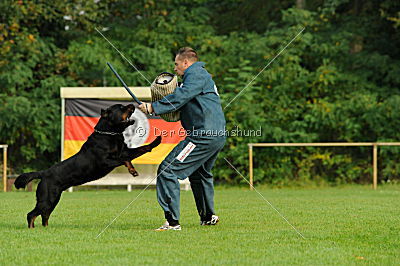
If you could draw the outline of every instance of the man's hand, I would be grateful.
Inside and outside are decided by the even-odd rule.
[[[149,103],[142,102],[142,104],[138,106],[141,111],[146,114],[151,114],[153,113],[153,109],[151,104]]]

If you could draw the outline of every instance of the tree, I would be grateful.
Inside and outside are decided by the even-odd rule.
[[[202,0],[192,1],[164,0],[120,1],[110,0],[57,2],[42,4],[35,1],[3,1],[0,5],[0,87],[0,141],[10,144],[12,168],[16,171],[42,168],[58,160],[59,148],[59,86],[113,86],[119,83],[106,68],[105,61],[112,61],[128,84],[146,85],[161,71],[173,71],[173,57],[177,49],[184,45],[196,48],[219,89],[229,129],[263,129],[262,136],[230,136],[221,157],[226,157],[244,174],[247,170],[247,142],[388,141],[398,141],[400,94],[399,14],[400,6],[396,1],[320,0],[296,1],[241,1],[237,0],[213,1]],[[369,153],[364,149],[288,149],[276,148],[255,151],[263,161],[255,161],[256,182],[283,184],[291,182],[368,182],[371,174]],[[399,179],[397,164],[392,160],[400,154],[396,148],[381,149],[381,175],[386,179]],[[215,170],[217,179],[222,182],[239,183],[244,180],[219,159]],[[146,76],[146,80],[122,59],[118,53],[98,34],[95,28],[102,32]],[[304,32],[250,84],[249,83],[263,68],[304,26]]]

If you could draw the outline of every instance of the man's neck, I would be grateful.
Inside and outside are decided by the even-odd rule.
[[[190,67],[194,64],[200,61],[194,61],[196,62],[191,62],[191,63],[184,71],[184,75]]]

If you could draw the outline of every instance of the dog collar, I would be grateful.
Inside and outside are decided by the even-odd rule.
[[[122,133],[110,132],[100,131],[95,129],[94,132],[101,134],[110,135],[122,135]]]

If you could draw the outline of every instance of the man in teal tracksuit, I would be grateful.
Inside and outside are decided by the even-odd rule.
[[[219,217],[215,215],[214,204],[214,189],[211,171],[218,154],[225,144],[225,120],[217,88],[211,76],[204,67],[205,63],[199,62],[197,54],[192,48],[186,47],[180,49],[175,58],[175,71],[178,75],[183,76],[183,84],[175,90],[175,92],[158,101],[151,103],[144,103],[138,107],[145,113],[163,114],[178,110],[180,111],[181,124],[186,131],[186,138],[177,145],[168,155],[159,166],[157,184],[156,183],[158,201],[165,213],[166,223],[156,230],[160,231],[169,230],[182,230],[179,223],[180,213],[180,187],[178,179],[182,180],[189,177],[189,179],[202,225],[214,225],[219,221]]]

